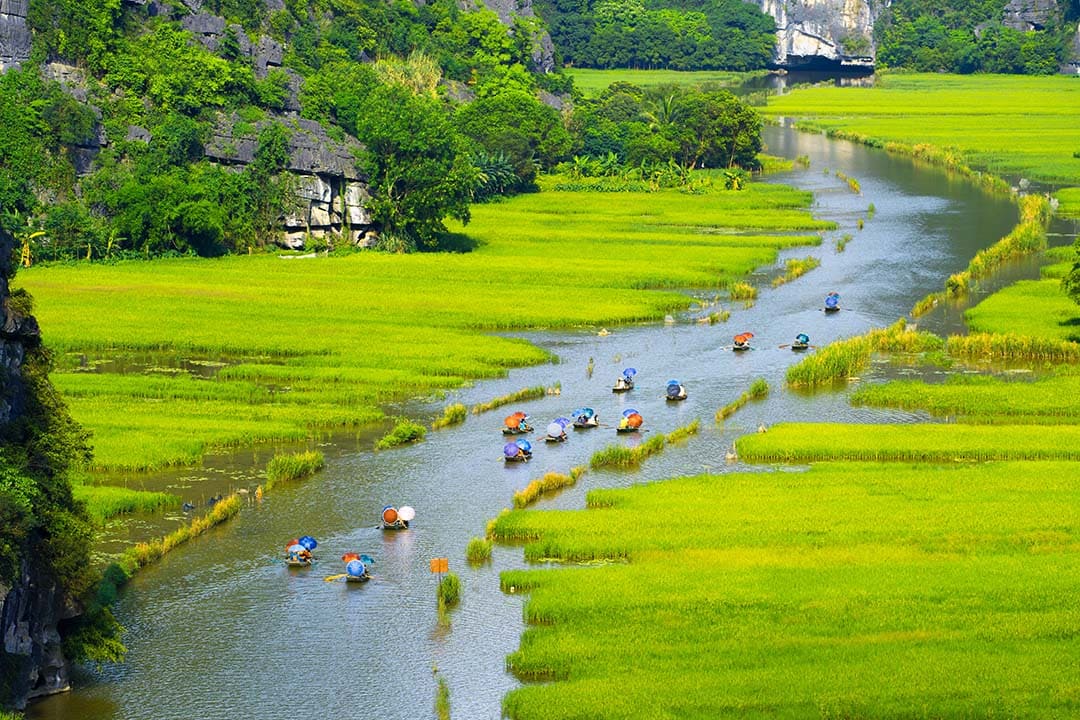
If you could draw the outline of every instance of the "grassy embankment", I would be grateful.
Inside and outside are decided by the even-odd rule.
[[[505,572],[501,577],[504,590],[531,592],[525,611],[530,626],[508,664],[523,679],[560,680],[513,690],[503,702],[506,713],[517,720],[572,718],[709,717],[878,717],[906,715],[916,705],[930,716],[1051,716],[1075,707],[1075,679],[1068,662],[1080,623],[1072,579],[1080,569],[1075,509],[1080,499],[1080,466],[1072,463],[1040,463],[1037,477],[1023,462],[944,467],[868,464],[817,465],[807,473],[761,473],[685,478],[626,489],[590,492],[584,512],[514,511],[500,516],[494,527],[498,540],[525,541],[528,559],[627,560],[602,567]]]
[[[547,354],[522,341],[494,336],[491,332],[519,328],[584,326],[660,318],[693,302],[674,288],[723,288],[757,267],[773,264],[780,248],[821,242],[812,232],[832,226],[809,216],[810,194],[776,186],[753,184],[740,192],[573,193],[550,191],[474,208],[472,223],[462,230],[479,245],[472,253],[395,256],[371,253],[329,258],[282,260],[274,255],[29,268],[19,273],[18,282],[33,293],[47,344],[59,353],[62,368],[52,375],[77,419],[93,431],[97,466],[142,469],[195,461],[210,448],[275,439],[300,439],[326,428],[353,426],[381,419],[381,403],[504,374],[509,367],[546,362]],[[83,358],[118,357],[147,364],[133,373],[79,371]],[[226,364],[209,378],[175,371],[181,358]],[[589,303],[566,302],[587,288]]]

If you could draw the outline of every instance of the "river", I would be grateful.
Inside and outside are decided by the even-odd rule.
[[[305,483],[277,488],[260,504],[138,574],[116,607],[130,653],[126,664],[77,672],[74,691],[33,704],[29,718],[125,719],[336,718],[402,720],[433,716],[436,667],[448,683],[454,718],[499,718],[501,697],[518,683],[504,668],[504,658],[519,642],[523,597],[500,593],[497,572],[522,565],[520,548],[496,548],[492,564],[473,570],[464,562],[464,548],[510,501],[511,493],[548,470],[564,472],[609,443],[641,441],[617,437],[611,427],[575,432],[566,444],[537,447],[529,465],[503,466],[500,410],[430,435],[419,445],[374,454],[369,439],[327,444],[327,468]],[[542,429],[550,419],[587,404],[612,423],[627,406],[642,412],[647,431],[666,432],[700,417],[703,432],[681,447],[670,447],[635,472],[589,472],[572,488],[538,507],[581,508],[585,490],[700,472],[754,469],[723,459],[737,435],[785,420],[877,422],[925,419],[916,414],[849,407],[845,392],[794,393],[783,388],[783,372],[799,356],[779,346],[805,331],[817,346],[893,322],[1016,224],[1016,207],[932,168],[847,142],[771,127],[765,130],[770,153],[787,157],[809,156],[811,166],[769,178],[815,192],[814,215],[840,223],[820,247],[787,250],[782,257],[818,256],[822,265],[799,280],[771,289],[768,281],[780,267],[760,271],[760,297],[751,309],[735,303],[727,324],[697,324],[693,312],[673,323],[614,328],[608,337],[589,331],[525,334],[529,339],[559,355],[560,363],[512,371],[506,379],[480,383],[433,404],[409,403],[397,409],[418,416],[433,415],[447,402],[476,403],[529,385],[561,383],[562,394],[520,404]],[[213,494],[219,483],[244,481],[266,458],[249,451],[207,460],[207,469],[176,473],[171,480]],[[461,606],[450,613],[450,628],[439,627],[429,558],[446,556],[464,584]],[[318,537],[320,563],[308,570],[290,571],[279,562],[283,542],[304,532]],[[322,579],[342,570],[336,556],[350,549],[373,556],[375,580],[359,587]],[[761,376],[773,388],[767,400],[749,405],[720,427],[712,415]],[[374,526],[384,504],[413,505],[418,515],[409,531],[385,533]],[[927,329],[952,332],[960,327],[960,308],[941,308],[920,322]],[[637,388],[624,396],[610,393],[612,382],[626,365],[638,369]],[[668,378],[679,378],[690,391],[687,402],[667,405],[661,397]],[[737,354],[724,348],[739,331],[754,332],[754,351]],[[826,317],[820,310],[826,291],[841,292],[843,311]],[[1007,279],[1035,275],[1037,265],[1027,261],[1008,271]],[[837,169],[860,181],[859,196],[834,174]],[[868,376],[907,372],[878,363]],[[853,235],[842,253],[835,250],[835,238]]]

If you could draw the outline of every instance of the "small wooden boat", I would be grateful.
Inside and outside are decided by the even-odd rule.
[[[799,342],[791,344],[791,350],[796,351],[800,351],[808,349],[811,345],[808,343],[797,343]]]
[[[839,312],[841,308],[838,306],[824,306],[824,313],[829,314]]]
[[[531,454],[528,455],[524,454],[512,456],[504,456],[505,463],[520,463],[527,462],[531,458]]]
[[[687,397],[687,393],[685,388],[678,380],[670,380],[667,385],[665,397],[665,401],[675,402],[685,400]]]
[[[639,427],[629,427],[617,427],[615,432],[622,434],[633,433],[637,433],[641,431]]]
[[[505,428],[502,430],[502,434],[508,436],[527,434],[528,433],[533,432],[534,428],[528,425],[523,427],[511,428]]]
[[[382,525],[382,530],[400,530],[409,529],[409,522],[399,518],[391,523],[384,522]]]
[[[346,582],[353,583],[364,583],[368,582],[371,578],[370,574],[366,572],[362,575],[352,575],[346,574],[345,578]]]
[[[312,565],[313,561],[311,558],[305,558],[293,557],[289,556],[285,561],[287,566],[299,568],[300,567],[308,567]]]
[[[665,396],[665,400],[669,402],[676,402],[684,400],[688,398],[685,392],[681,394],[674,396]]]
[[[752,349],[749,344],[734,344],[731,349],[737,352],[746,351]]]
[[[545,442],[550,443],[559,443],[567,441],[567,437],[564,433],[563,435],[554,437],[549,435],[545,437]]]
[[[633,382],[620,379],[612,388],[612,392],[617,393],[621,393],[631,391],[634,387]]]

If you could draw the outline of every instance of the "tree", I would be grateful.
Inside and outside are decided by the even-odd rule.
[[[364,111],[356,120],[355,134],[367,147],[360,161],[370,180],[372,195],[371,212],[387,238],[399,240],[402,248],[436,248],[446,229],[443,221],[448,215],[467,223],[469,216],[469,203],[478,178],[460,136],[455,132],[441,104],[436,101],[414,95],[402,87],[377,86],[364,99]]]
[[[678,111],[683,119],[678,128],[679,160],[686,167],[730,168],[736,166],[751,169],[757,166],[757,155],[761,149],[761,134],[762,122],[758,114],[728,91],[689,94],[679,98]]]

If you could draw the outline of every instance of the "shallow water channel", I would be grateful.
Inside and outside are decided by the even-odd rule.
[[[498,571],[522,565],[520,548],[496,548],[492,565],[471,570],[464,561],[464,545],[510,502],[511,493],[549,470],[565,472],[608,444],[640,442],[642,438],[617,437],[611,426],[577,432],[563,445],[536,444],[533,462],[515,467],[502,464],[501,409],[430,435],[419,445],[374,454],[369,439],[326,445],[327,468],[307,482],[275,489],[263,502],[137,575],[116,607],[130,653],[126,664],[76,674],[76,690],[32,705],[30,718],[130,719],[195,718],[378,718],[402,720],[433,716],[436,666],[448,682],[454,718],[499,718],[501,697],[518,683],[504,668],[504,657],[519,645],[523,597],[500,593]],[[783,420],[879,422],[924,419],[912,413],[851,408],[844,392],[794,393],[783,388],[783,372],[799,355],[777,347],[805,331],[817,346],[893,322],[1016,224],[1015,208],[939,171],[857,145],[777,128],[765,130],[770,153],[792,158],[806,154],[811,166],[769,178],[815,192],[814,214],[840,223],[819,247],[790,249],[783,257],[818,256],[823,264],[800,279],[772,290],[768,281],[780,267],[762,270],[760,299],[751,308],[725,303],[733,312],[727,324],[698,324],[694,313],[670,323],[616,328],[606,337],[593,330],[526,335],[559,356],[561,363],[513,371],[509,377],[455,392],[445,402],[408,404],[400,410],[418,416],[435,414],[446,402],[476,403],[529,385],[561,383],[561,395],[521,404],[539,428],[576,407],[590,405],[610,424],[628,407],[639,409],[650,432],[667,432],[700,417],[702,434],[647,461],[639,472],[589,472],[572,488],[538,507],[580,508],[586,490],[706,471],[763,470],[724,462],[734,437]],[[463,597],[447,628],[438,627],[429,559],[445,555],[463,580]],[[192,485],[248,477],[267,457],[250,451],[207,461],[214,471],[186,471],[169,477]],[[290,571],[279,561],[283,542],[304,532],[318,537],[320,562],[310,570]],[[352,549],[373,556],[375,580],[360,587],[322,580],[342,570],[337,556]],[[773,388],[768,400],[748,405],[721,427],[712,415],[761,376]],[[384,504],[410,504],[418,511],[411,530],[391,534],[375,528],[378,512]],[[920,322],[931,330],[961,329],[960,309],[941,308]],[[624,396],[610,393],[611,382],[626,365],[639,370],[637,388]],[[687,402],[667,405],[661,397],[668,378],[679,378],[690,391]],[[753,331],[755,350],[738,354],[725,349],[735,332]],[[823,296],[834,289],[842,294],[842,312],[827,317],[821,311]],[[1035,263],[1023,263],[1008,272],[1009,279],[1036,275]],[[857,196],[834,174],[838,169],[859,181],[863,193]],[[868,376],[907,372],[877,364]],[[836,252],[835,239],[852,234],[844,252]],[[693,508],[680,508],[692,522]]]

